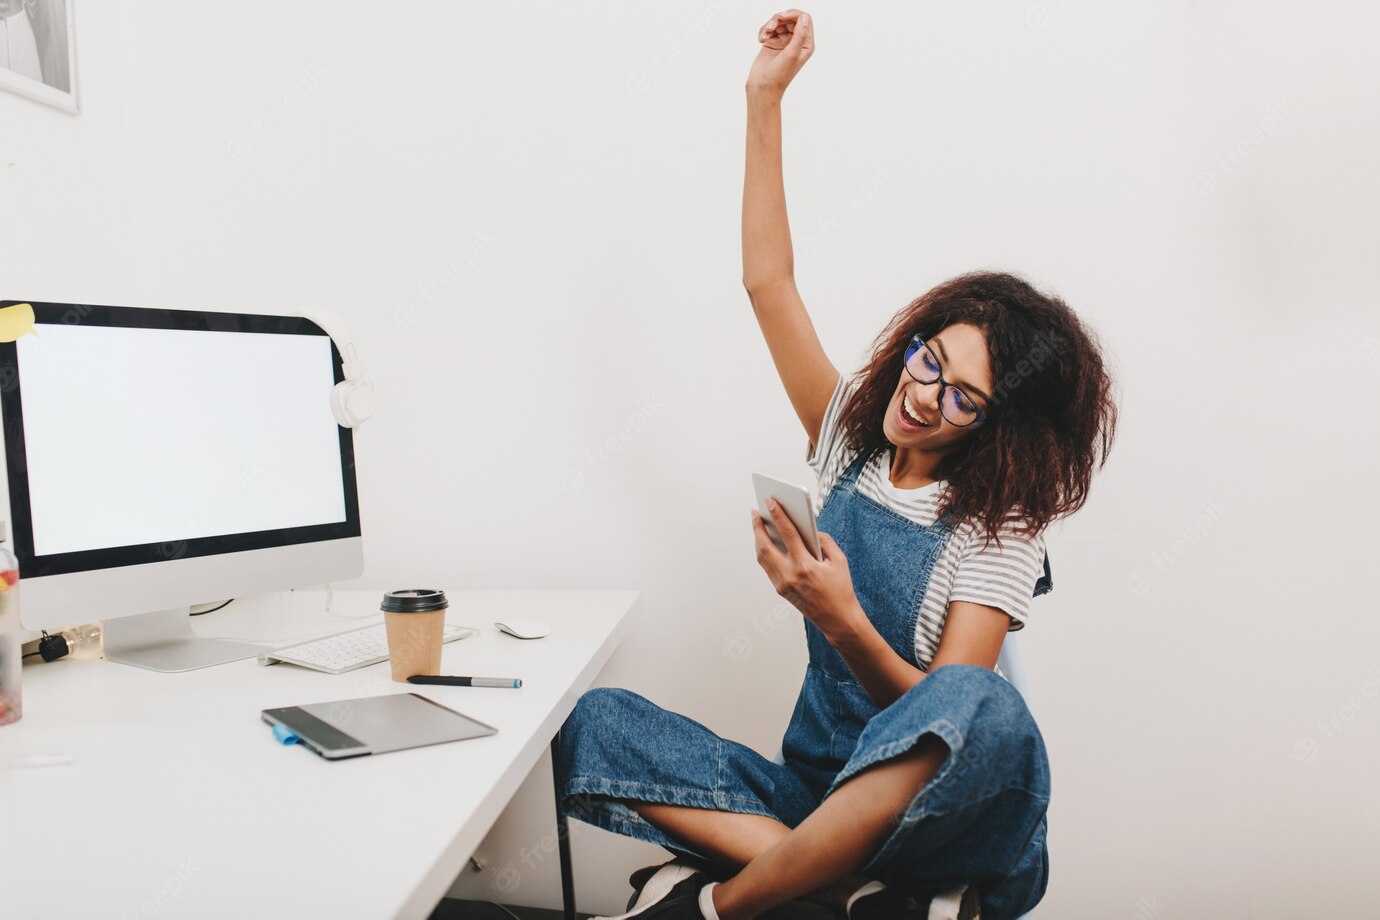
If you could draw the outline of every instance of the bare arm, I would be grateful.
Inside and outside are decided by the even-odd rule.
[[[828,638],[877,706],[885,708],[922,680],[927,674],[946,664],[972,664],[990,669],[995,668],[1011,618],[998,608],[966,601],[952,601],[949,606],[939,645],[927,671],[920,670],[898,655],[863,614],[850,619],[850,627]]]
[[[762,47],[747,80],[746,158],[742,222],[743,282],[777,370],[793,406],[812,444],[817,445],[824,414],[840,375],[824,351],[795,284],[792,247],[786,209],[781,157],[781,101],[786,87],[813,51],[813,30],[808,14],[789,10],[774,16],[758,34]]]
[[[775,589],[822,632],[878,707],[889,706],[927,676],[892,647],[871,622],[857,597],[846,557],[831,535],[822,531],[818,534],[823,557],[817,560],[805,546],[797,528],[783,509],[770,503],[768,508],[786,546],[784,553],[769,538],[764,520],[755,509],[752,515],[757,560],[769,576]],[[930,663],[929,671],[947,664],[970,664],[990,669],[995,668],[1011,617],[997,607],[966,601],[950,601],[940,642]]]

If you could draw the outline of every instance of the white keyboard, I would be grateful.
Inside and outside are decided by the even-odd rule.
[[[283,647],[258,657],[258,664],[265,665],[286,662],[332,674],[338,674],[389,659],[385,628],[382,623],[348,631]],[[449,642],[476,635],[477,629],[446,624],[442,642]]]

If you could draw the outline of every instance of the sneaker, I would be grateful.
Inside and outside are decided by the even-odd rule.
[[[976,885],[970,884],[963,884],[933,897],[930,902],[927,920],[980,920],[980,894]]]
[[[928,920],[926,911],[911,898],[896,891],[877,881],[870,881],[851,895],[846,904],[846,917],[850,920],[913,920]]]
[[[637,870],[629,879],[635,890],[626,913],[615,917],[594,918],[594,920],[625,920],[636,917],[672,918],[682,916],[702,920],[698,905],[699,891],[712,880],[700,865],[689,860],[678,858],[661,865]],[[663,908],[681,906],[680,902],[687,902],[692,912],[688,913],[679,912],[665,913]]]
[[[659,898],[677,882],[697,872],[703,875],[707,880],[720,882],[727,881],[734,873],[729,869],[701,859],[679,856],[666,863],[642,868],[635,871],[629,876],[629,883],[633,890],[625,909],[630,911],[639,906],[646,906]],[[657,884],[649,888],[652,878],[657,879]],[[644,891],[649,900],[643,900]]]
[[[657,888],[690,876],[696,871],[703,874],[707,881],[726,882],[736,873],[732,870],[714,863],[679,857],[663,865],[645,867],[632,873],[628,881],[635,891],[627,903],[627,910],[632,911],[636,908],[651,905],[661,895],[650,886],[651,879],[659,876]],[[759,915],[759,920],[838,920],[838,915],[825,904],[813,901],[797,900],[773,907]]]
[[[889,920],[893,918],[911,920],[980,920],[978,889],[973,885],[961,885],[932,897],[926,904],[888,888],[880,882],[872,881],[862,887],[850,897],[847,903],[847,917],[851,920]]]

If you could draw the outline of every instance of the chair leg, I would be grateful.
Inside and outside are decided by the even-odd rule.
[[[560,806],[561,792],[557,770],[560,752],[561,734],[559,729],[551,741],[551,756],[556,809],[557,830],[564,915],[565,920],[576,920],[576,910],[568,822]]]

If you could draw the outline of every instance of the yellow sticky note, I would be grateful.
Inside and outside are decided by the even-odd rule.
[[[30,303],[22,303],[0,308],[0,342],[12,342],[26,334],[38,334],[34,328],[35,315]]]

